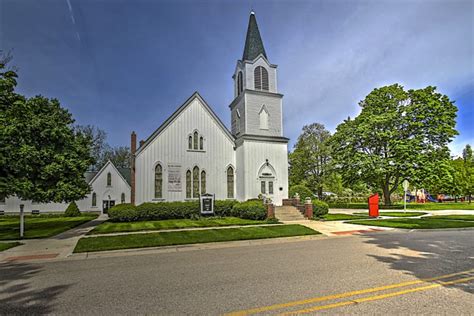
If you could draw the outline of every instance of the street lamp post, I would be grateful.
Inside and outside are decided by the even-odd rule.
[[[24,204],[20,204],[20,238],[21,240],[24,236]]]

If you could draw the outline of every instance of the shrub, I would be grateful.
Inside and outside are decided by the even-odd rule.
[[[69,204],[64,213],[64,216],[69,217],[76,217],[81,216],[81,213],[76,203],[74,201]]]
[[[310,189],[303,185],[295,185],[289,188],[289,198],[294,198],[295,194],[298,193],[300,197],[301,201],[303,201],[308,197],[313,198],[314,195],[313,194]]]
[[[134,205],[127,203],[123,203],[125,204],[119,204],[114,206],[108,210],[108,215],[110,220],[114,222],[124,222],[135,221],[140,220],[140,217],[138,213],[137,209]]]
[[[199,201],[186,201],[182,202],[162,202],[152,203],[148,202],[137,206],[137,208],[140,218],[144,220],[153,220],[172,219],[195,218],[200,216],[200,208]]]
[[[317,199],[313,199],[315,200],[312,200],[313,208],[313,217],[320,217],[327,214],[329,210],[329,207],[327,203],[323,201]]]
[[[232,212],[232,216],[238,217],[243,219],[262,220],[266,218],[267,212],[265,207],[262,201],[245,201],[247,202],[237,203],[233,207]]]
[[[228,216],[232,216],[232,209],[234,205],[238,203],[236,200],[216,200],[215,203],[214,208],[214,212],[215,216],[225,217]]]

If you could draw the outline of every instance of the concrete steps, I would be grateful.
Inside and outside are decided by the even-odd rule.
[[[300,221],[305,220],[305,218],[298,209],[292,206],[280,206],[275,208],[275,216],[278,220],[283,221]]]

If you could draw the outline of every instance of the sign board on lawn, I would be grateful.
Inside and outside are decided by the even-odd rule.
[[[409,184],[408,180],[405,179],[402,184],[403,186],[404,191],[407,191],[409,186]]]
[[[200,208],[201,214],[213,214],[214,212],[214,195],[210,194],[202,194],[200,198]]]

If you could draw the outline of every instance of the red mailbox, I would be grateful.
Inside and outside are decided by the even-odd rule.
[[[378,193],[376,193],[368,197],[369,211],[369,216],[372,217],[378,217],[379,215],[379,197]]]

